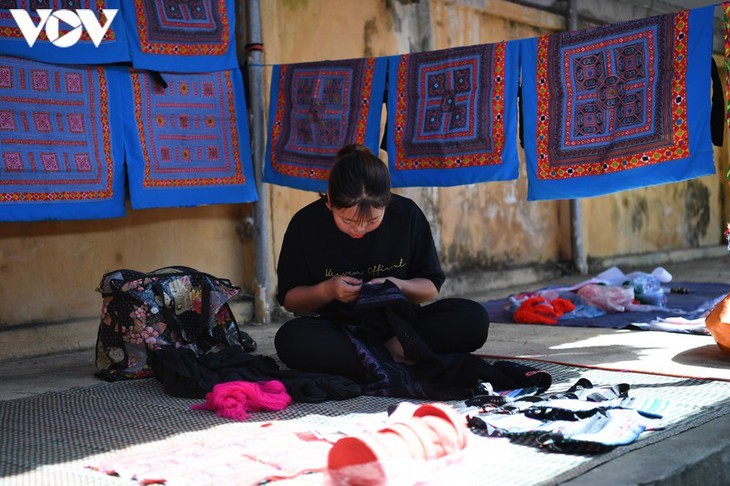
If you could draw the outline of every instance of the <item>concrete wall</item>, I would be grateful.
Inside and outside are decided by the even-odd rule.
[[[253,244],[242,222],[251,212],[251,205],[226,205],[184,209],[130,210],[126,217],[110,220],[68,222],[0,223],[0,359],[90,346],[94,342],[101,298],[94,290],[104,272],[119,268],[150,270],[170,264],[189,265],[229,279],[253,294]],[[273,64],[387,55],[523,38],[564,29],[565,20],[560,16],[498,0],[263,0],[261,15],[266,64]],[[523,282],[559,271],[559,263],[571,259],[569,207],[567,201],[527,202],[524,167],[520,180],[445,188],[411,188],[396,191],[416,200],[430,219],[448,278],[444,293],[458,293]],[[727,209],[728,191],[721,175],[585,200],[583,204],[583,233],[586,253],[595,266],[625,254],[658,254],[719,247]],[[262,197],[268,198],[271,211],[270,243],[271,281],[275,284],[274,266],[286,226],[294,212],[317,197],[314,193],[266,185]],[[727,169],[727,149],[715,151],[720,175]],[[265,86],[269,85],[271,68],[263,67]]]
[[[101,299],[95,289],[104,273],[120,268],[150,270],[169,265],[188,265],[240,282],[250,265],[248,253],[236,230],[243,209],[233,204],[182,209],[157,209],[134,211],[129,209],[125,218],[93,221],[69,221],[22,223],[0,223],[0,254],[0,326],[13,326],[24,323],[57,321],[99,314]]]
[[[370,56],[382,56],[523,38],[564,29],[564,20],[557,16],[498,0],[410,2],[321,0],[316,1],[280,1],[262,2],[262,18],[267,63],[272,64]],[[472,185],[449,188],[408,188],[395,191],[417,200],[431,221],[446,271],[453,274],[468,270],[486,270],[559,260],[567,255],[565,217],[561,218],[563,202],[526,203],[526,181],[524,173],[519,181]],[[277,252],[289,219],[296,210],[315,198],[315,194],[276,187],[271,190],[273,213],[273,247]],[[381,152],[381,157],[387,160],[387,154]]]

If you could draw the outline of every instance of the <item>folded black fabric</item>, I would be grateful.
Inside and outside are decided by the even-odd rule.
[[[511,388],[503,388],[503,390],[513,390],[518,388],[531,387],[537,388],[537,393],[542,393],[549,389],[552,383],[552,376],[546,371],[535,368],[524,364],[511,361],[500,360],[493,363],[493,367],[500,369],[502,373],[515,383],[520,383],[521,387]]]
[[[203,398],[216,384],[233,381],[243,381],[254,382],[276,380],[281,381],[294,401],[300,402],[317,403],[329,400],[341,400],[351,398],[363,394],[360,385],[344,377],[332,375],[280,369],[272,357],[251,354],[239,348],[231,347],[215,353],[198,356],[187,348],[163,349],[150,352],[150,363],[155,376],[161,383],[165,392],[173,396],[191,398]]]

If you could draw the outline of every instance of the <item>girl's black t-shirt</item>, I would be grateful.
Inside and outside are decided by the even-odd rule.
[[[352,238],[337,228],[332,214],[323,198],[304,207],[294,215],[285,234],[277,267],[278,281],[277,301],[282,305],[286,294],[290,289],[302,285],[314,285],[336,275],[346,275],[368,281],[374,278],[391,276],[402,279],[429,278],[439,290],[445,279],[438,258],[429,224],[420,208],[410,199],[394,194],[386,209],[381,226],[358,239]],[[337,308],[345,304],[334,301],[319,311],[325,313],[338,313]]]

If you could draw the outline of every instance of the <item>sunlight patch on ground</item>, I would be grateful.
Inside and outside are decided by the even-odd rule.
[[[591,365],[610,368],[670,374],[698,376],[697,371],[702,369],[700,364],[693,365],[692,355],[696,352],[705,352],[715,346],[714,340],[709,336],[656,332],[628,332],[603,334],[584,339],[555,345],[549,348],[554,351],[571,352],[573,356],[594,353]],[[712,378],[730,379],[730,369],[717,369],[712,371]],[[607,358],[602,361],[601,354]],[[700,377],[710,377],[704,374]],[[552,356],[559,360],[559,356]]]

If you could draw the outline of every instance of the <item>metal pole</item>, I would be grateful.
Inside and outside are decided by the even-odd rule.
[[[578,30],[578,17],[577,4],[577,0],[569,0],[568,5],[568,13],[569,31]]]
[[[588,265],[583,243],[582,207],[580,199],[570,199],[571,226],[571,237],[574,263],[575,267],[579,273],[584,275],[588,273]],[[568,26],[570,31],[578,29],[578,19],[577,0],[569,0],[568,5]]]
[[[249,100],[249,115],[251,135],[254,176],[259,199],[253,206],[253,229],[255,286],[254,305],[255,321],[262,324],[268,324],[271,319],[271,308],[269,274],[269,207],[268,192],[264,189],[262,180],[265,154],[265,126],[263,101],[264,97],[262,65],[262,49],[247,49]],[[246,46],[262,46],[261,17],[259,0],[245,0]]]

